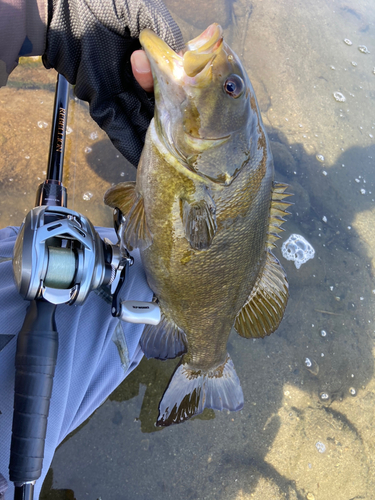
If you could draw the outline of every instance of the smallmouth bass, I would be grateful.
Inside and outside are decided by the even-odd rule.
[[[127,249],[140,248],[143,263],[149,284],[162,311],[162,318],[158,326],[145,325],[140,344],[146,357],[165,359],[183,355],[159,404],[158,427],[181,422],[209,408],[236,411],[243,407],[243,395],[240,383],[226,346],[232,326],[244,338],[264,337],[277,329],[284,313],[288,297],[288,284],[283,268],[271,252],[290,204],[284,201],[286,185],[274,182],[273,159],[254,92],[247,74],[237,56],[224,41],[222,27],[213,23],[198,37],[187,43],[183,56],[177,54],[149,29],[141,32],[140,41],[151,63],[155,92],[155,115],[149,127],[138,169],[136,182],[126,182],[113,187],[105,195],[105,204],[121,210],[127,220],[121,239]]]

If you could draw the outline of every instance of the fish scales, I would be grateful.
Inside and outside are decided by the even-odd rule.
[[[265,168],[253,170],[250,164],[242,170],[235,182],[231,186],[213,191],[213,196],[217,209],[216,213],[218,228],[229,220],[231,224],[219,231],[206,251],[193,251],[184,235],[180,213],[179,200],[187,196],[190,190],[195,190],[196,181],[187,182],[186,176],[176,174],[175,169],[162,158],[158,161],[142,161],[139,167],[140,191],[143,195],[146,212],[150,214],[147,220],[150,231],[154,236],[152,245],[141,254],[151,288],[157,296],[165,314],[175,320],[188,337],[189,353],[196,360],[202,359],[207,366],[221,364],[226,357],[226,343],[237,312],[243,306],[258,275],[260,266],[265,262],[260,259],[261,249],[265,246],[271,189],[271,175],[265,176]],[[237,191],[242,195],[236,204],[231,203]],[[204,287],[198,288],[194,275],[204,282]],[[146,141],[146,147],[155,148],[152,141]],[[156,151],[151,151],[150,156],[160,158]],[[194,315],[191,311],[199,311],[199,315]],[[218,333],[212,337],[212,330]],[[265,187],[260,189],[262,180]],[[207,342],[208,334],[212,338]],[[164,226],[167,220],[169,227]],[[170,239],[174,231],[175,237]]]
[[[288,286],[284,270],[271,252],[289,203],[284,201],[286,185],[275,184],[272,156],[253,89],[240,61],[223,40],[222,29],[214,24],[188,45],[184,55],[177,55],[150,30],[142,32],[140,40],[150,60],[154,76],[156,107],[155,116],[148,130],[135,184],[124,183],[108,190],[105,199],[108,205],[122,209],[127,222],[122,243],[129,248],[139,246],[148,282],[162,311],[162,322],[156,327],[146,326],[140,343],[146,356],[164,359],[184,354],[165,392],[159,407],[158,426],[179,423],[207,408],[237,410],[243,406],[242,389],[226,346],[233,325],[243,337],[262,337],[274,331],[281,321],[288,297]]]

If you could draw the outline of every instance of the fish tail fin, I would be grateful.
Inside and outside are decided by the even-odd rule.
[[[159,416],[156,424],[158,427],[170,425],[183,422],[193,416],[202,413],[205,408],[235,411],[242,409],[244,401],[242,389],[232,361],[228,353],[225,363],[209,371],[198,370],[184,362],[183,357],[172,376],[168,386],[159,405]]]

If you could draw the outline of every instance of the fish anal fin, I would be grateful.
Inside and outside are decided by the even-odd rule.
[[[243,406],[243,392],[231,358],[227,355],[225,362],[221,365],[209,371],[198,370],[186,363],[183,358],[172,376],[168,386],[159,405],[159,416],[156,425],[160,427],[180,423],[190,418],[195,415],[202,413],[205,408],[221,410],[239,411]]]
[[[181,200],[182,206],[182,218],[186,237],[189,242],[191,247],[196,250],[204,250],[209,247],[215,235],[217,227],[216,220],[216,210],[215,205],[211,197],[207,194],[205,198],[199,200],[191,203],[186,200]]]
[[[122,235],[122,243],[130,250],[137,248],[143,250],[152,244],[152,235],[148,227],[144,207],[144,200],[142,195],[136,191],[136,186],[135,182],[125,182],[117,185],[109,189],[105,194],[104,199],[105,203],[113,208],[119,208],[125,217],[124,229]]]
[[[161,310],[161,318],[158,325],[145,325],[140,341],[140,345],[143,352],[147,358],[154,358],[163,360],[175,358],[187,352],[187,342],[185,333],[171,320],[167,319]]]
[[[289,294],[289,288],[285,272],[278,260],[273,255],[270,251],[267,251],[266,263],[261,274],[254,286],[247,301],[237,315],[234,326],[239,335],[246,338],[262,338],[269,335],[277,329],[283,317]]]

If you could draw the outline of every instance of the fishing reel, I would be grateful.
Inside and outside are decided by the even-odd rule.
[[[13,259],[13,268],[16,285],[21,296],[26,300],[43,299],[53,304],[82,304],[90,292],[105,287],[112,287],[112,315],[129,322],[156,324],[160,321],[160,311],[156,304],[133,301],[121,302],[119,293],[129,268],[133,263],[133,259],[124,247],[119,245],[124,219],[119,209],[114,211],[114,223],[119,241],[113,245],[109,239],[102,240],[89,219],[74,211],[60,206],[37,206],[28,213],[21,227],[15,245]]]
[[[81,305],[92,291],[97,291],[109,304],[112,300],[112,316],[131,323],[158,325],[160,319],[160,310],[157,304],[137,301],[121,301],[121,295],[128,269],[133,263],[133,259],[120,244],[125,222],[120,210],[114,211],[114,224],[118,239],[116,245],[106,239],[102,240],[90,221],[81,214],[67,208],[67,192],[62,184],[63,165],[69,90],[69,84],[62,75],[58,75],[56,87],[49,156],[46,180],[39,186],[35,207],[25,217],[17,237],[13,254],[13,267],[15,282],[20,295],[30,303],[26,311],[24,322],[18,334],[15,361],[15,378],[12,435],[9,466],[9,478],[15,484],[14,499],[33,500],[34,484],[42,472],[48,416],[58,349],[58,333],[55,318],[56,306],[62,304]]]

